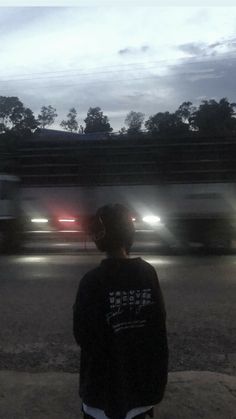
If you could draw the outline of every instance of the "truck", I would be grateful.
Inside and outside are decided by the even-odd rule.
[[[86,221],[97,208],[108,203],[122,203],[129,208],[137,231],[137,237],[149,237],[166,247],[179,247],[184,248],[195,245],[211,248],[229,249],[236,235],[236,137],[217,137],[207,138],[196,136],[172,138],[155,138],[145,135],[129,137],[123,136],[93,136],[67,133],[60,131],[40,129],[32,137],[20,142],[18,149],[14,156],[15,162],[15,175],[21,182],[11,179],[14,184],[19,186],[21,198],[12,203],[18,216],[14,218],[17,226],[24,225],[24,231],[50,234],[55,233],[78,234],[86,231]],[[9,229],[9,242],[13,241]],[[21,209],[21,216],[19,217],[19,205]],[[20,240],[18,232],[16,242]]]
[[[57,231],[63,233],[71,233],[82,232],[87,218],[94,213],[96,209],[105,204],[122,203],[129,208],[139,237],[147,238],[151,235],[152,239],[166,247],[177,247],[186,248],[193,244],[200,244],[207,248],[217,247],[230,248],[232,241],[235,237],[236,218],[232,208],[232,196],[236,196],[235,185],[216,184],[210,185],[197,185],[152,186],[101,186],[94,188],[81,187],[29,188],[23,191],[24,210],[28,217],[26,221],[27,231],[54,233]]]
[[[4,173],[0,173],[0,250],[3,252],[10,252],[19,250],[22,244],[23,240],[23,233],[21,216],[20,199],[19,195],[20,191],[20,180],[17,176],[10,174]]]

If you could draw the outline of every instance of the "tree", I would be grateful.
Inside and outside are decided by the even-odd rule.
[[[236,129],[236,122],[234,109],[236,105],[235,103],[229,103],[227,98],[223,98],[218,102],[212,99],[213,100],[203,100],[198,109],[194,112],[192,120],[193,126],[197,130],[202,134],[212,135],[219,134],[228,134]]]
[[[121,127],[119,131],[119,134],[122,135],[126,135],[127,133],[127,129],[125,127]]]
[[[38,127],[38,123],[34,116],[32,111],[28,108],[25,107],[18,97],[10,97],[0,96],[0,133],[5,133],[9,131],[21,132],[26,131],[31,131]]]
[[[145,126],[147,129],[149,133],[153,134],[160,133],[158,134],[170,135],[183,134],[187,132],[189,128],[188,124],[184,123],[181,118],[177,112],[173,113],[167,112],[160,112],[152,116],[145,122]]]
[[[90,107],[87,113],[87,116],[84,120],[86,126],[84,130],[85,133],[104,132],[111,132],[113,129],[110,125],[109,121],[107,116],[103,115],[103,112],[102,112],[100,107],[96,107],[94,108]]]
[[[76,119],[77,115],[76,109],[75,108],[71,108],[68,113],[67,116],[68,119],[67,120],[63,120],[60,124],[63,128],[71,132],[77,132],[78,130],[78,123]]]
[[[130,134],[136,134],[141,132],[141,128],[144,121],[144,119],[145,115],[143,113],[139,112],[132,111],[128,113],[125,119],[125,123],[128,127],[127,133]]]
[[[56,117],[58,116],[56,112],[56,111],[57,110],[50,105],[48,106],[42,106],[41,111],[41,112],[38,116],[38,121],[41,128],[45,128],[45,127],[54,123]]]
[[[176,115],[181,118],[182,122],[189,125],[189,128],[192,129],[193,127],[192,125],[193,121],[193,117],[196,111],[196,107],[194,106],[193,106],[192,102],[188,101],[186,102],[184,102],[181,104],[176,112]]]
[[[25,108],[23,118],[16,124],[15,129],[17,131],[21,131],[29,129],[31,130],[36,128],[38,127],[38,123],[35,118],[31,109],[27,108]]]

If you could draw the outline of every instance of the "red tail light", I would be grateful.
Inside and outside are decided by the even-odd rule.
[[[76,221],[76,219],[74,218],[59,218],[58,221],[62,223],[75,223]]]

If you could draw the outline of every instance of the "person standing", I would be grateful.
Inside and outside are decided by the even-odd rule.
[[[80,282],[73,310],[73,329],[75,340],[81,348],[79,393],[82,400],[82,409],[85,419],[93,418],[98,419],[143,419],[148,415],[153,418],[153,407],[163,399],[167,382],[168,372],[168,349],[166,325],[166,314],[164,302],[159,282],[155,269],[140,257],[134,258],[129,257],[130,250],[133,243],[135,230],[129,210],[121,204],[103,206],[99,209],[91,221],[89,231],[97,247],[101,252],[105,252],[107,257],[101,262],[99,266],[85,274]]]

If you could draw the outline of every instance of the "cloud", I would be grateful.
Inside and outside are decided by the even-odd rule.
[[[122,56],[125,55],[134,55],[142,53],[145,53],[150,50],[150,47],[148,45],[144,45],[140,47],[129,47],[121,49],[118,52],[118,54]]]
[[[227,39],[213,43],[214,44],[209,44],[208,47],[209,51],[213,49],[217,51],[227,50],[227,51],[231,52],[235,51],[236,53],[236,38],[229,38],[231,39]]]
[[[221,46],[222,43],[220,42],[216,42],[214,43],[209,45],[209,48],[215,48],[219,46]]]
[[[150,48],[148,45],[144,45],[141,47],[141,51],[143,52],[147,52]]]
[[[236,53],[236,38],[232,38],[230,39],[226,39],[212,43],[206,44],[208,43],[193,43],[195,42],[178,45],[177,48],[178,49],[184,52],[193,56],[203,56],[212,55],[214,56],[223,51],[233,52],[235,51]]]
[[[80,124],[82,123],[89,107],[99,106],[108,117],[114,130],[118,130],[124,123],[125,116],[131,109],[145,113],[146,118],[160,111],[167,111],[174,112],[182,102],[188,100],[197,105],[201,102],[202,98],[218,100],[226,96],[232,103],[236,100],[235,91],[236,55],[226,53],[216,56],[192,57],[186,58],[169,67],[168,71],[160,75],[150,68],[143,72],[143,76],[135,78],[135,74],[117,72],[90,79],[86,78],[63,85],[63,80],[42,81],[37,83],[37,88],[27,82],[20,86],[12,82],[12,94],[17,96],[37,114],[41,106],[50,104],[57,109],[58,116],[57,120],[58,125],[73,105],[77,109]]]
[[[132,49],[130,48],[125,48],[120,50],[119,49],[118,54],[122,55],[126,55],[132,53]]]
[[[233,57],[230,53],[226,53],[216,57],[209,56],[202,59],[192,59],[184,60],[179,64],[172,67],[170,73],[165,79],[165,83],[166,83],[173,88],[174,96],[173,101],[180,104],[183,100],[190,100],[195,104],[199,97],[204,97],[208,99],[214,98],[219,99],[226,96],[231,101],[235,101],[235,81],[234,77],[236,70],[236,53]]]
[[[193,55],[201,55],[205,53],[205,45],[201,43],[187,43],[178,46],[178,49],[186,53]]]

